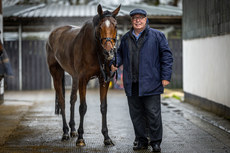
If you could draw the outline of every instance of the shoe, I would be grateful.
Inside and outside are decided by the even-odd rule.
[[[138,143],[138,141],[136,137],[133,143],[133,146],[136,146]]]
[[[159,145],[158,144],[154,144],[150,146],[152,146],[152,152],[159,152],[157,153],[161,152],[161,149]]]
[[[137,146],[138,142],[136,139],[133,143],[134,146]]]
[[[134,151],[139,150],[148,149],[148,144],[144,144],[139,142],[138,141],[136,145],[134,145],[133,150],[136,150]]]

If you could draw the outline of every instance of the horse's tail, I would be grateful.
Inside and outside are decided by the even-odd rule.
[[[57,93],[56,92],[55,105],[55,114],[58,114],[56,115],[61,114],[61,109],[59,105]],[[65,72],[64,72],[62,80],[62,91],[63,97],[65,100]]]

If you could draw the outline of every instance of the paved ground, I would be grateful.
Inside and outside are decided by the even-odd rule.
[[[132,145],[134,138],[133,130],[128,111],[127,100],[123,90],[109,90],[108,97],[108,127],[110,136],[116,146],[105,147],[103,143],[103,137],[101,133],[101,120],[99,96],[99,91],[91,89],[87,91],[87,103],[88,107],[84,122],[85,132],[84,136],[86,143],[86,147],[76,147],[75,143],[77,138],[73,138],[69,141],[65,142],[61,142],[62,130],[62,123],[61,116],[54,115],[54,91],[18,92],[6,92],[4,105],[0,105],[0,152],[4,153],[47,152],[55,152],[59,153],[66,152],[103,152],[122,153],[133,152]],[[162,152],[169,153],[173,152],[178,153],[209,153],[213,152],[220,153],[225,153],[230,152],[230,122],[212,114],[204,111],[171,97],[180,97],[183,101],[183,95],[181,92],[169,91],[168,89],[162,97],[162,104],[163,132]],[[79,103],[78,99],[76,106],[76,127],[78,127],[79,119],[78,111]],[[66,92],[66,102],[69,101],[69,91]],[[149,149],[141,152],[151,152],[150,146]],[[69,111],[69,104],[67,103],[66,110]],[[66,117],[69,119],[69,112]]]

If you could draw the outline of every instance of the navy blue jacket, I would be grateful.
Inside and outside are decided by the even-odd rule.
[[[145,31],[146,29],[144,40],[141,48],[139,54],[139,96],[143,96],[154,95],[163,93],[164,87],[163,89],[162,80],[166,80],[170,81],[171,77],[173,60],[171,52],[166,39],[163,33],[155,29],[151,28],[147,25]],[[130,48],[128,40],[133,29],[132,29],[124,35],[121,40],[121,43],[117,51],[117,63],[118,67],[123,64],[123,80],[125,91],[127,96],[131,96],[132,90],[132,86],[130,58]]]

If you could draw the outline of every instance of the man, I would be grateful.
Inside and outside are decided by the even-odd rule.
[[[134,9],[130,13],[132,24],[131,30],[124,35],[121,40],[121,43],[118,49],[117,60],[117,68],[112,63],[111,68],[112,72],[116,71],[119,66],[123,64],[123,81],[125,90],[128,100],[129,109],[130,115],[134,128],[135,136],[138,143],[134,145],[133,150],[139,150],[148,148],[148,141],[145,130],[146,122],[145,118],[146,118],[149,126],[149,130],[150,144],[153,148],[153,152],[160,152],[161,150],[160,146],[162,139],[162,126],[161,111],[160,94],[162,94],[165,86],[169,84],[170,82],[172,70],[172,63],[173,61],[172,54],[168,46],[168,43],[163,33],[159,31],[149,27],[148,22],[147,15],[146,11],[139,9]]]

